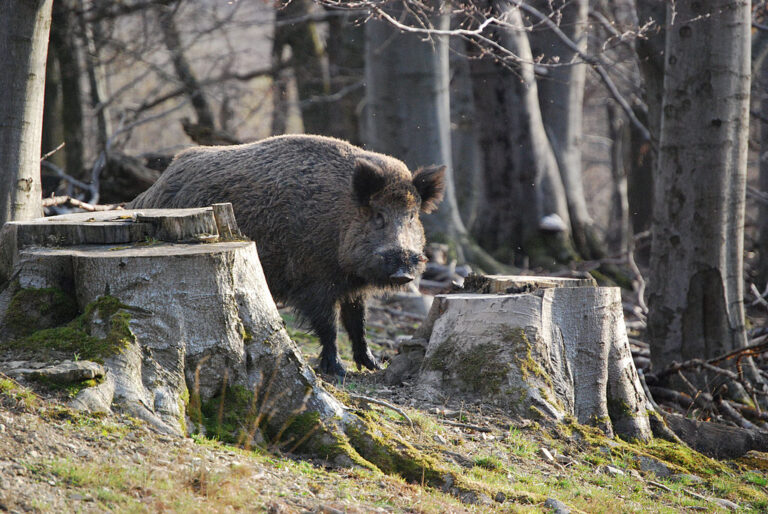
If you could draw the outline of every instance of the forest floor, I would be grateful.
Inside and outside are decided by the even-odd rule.
[[[476,492],[457,498],[430,487],[366,469],[334,469],[319,461],[311,461],[265,449],[246,450],[197,436],[183,438],[157,434],[140,421],[121,415],[99,416],[74,412],[62,406],[61,399],[0,377],[0,510],[69,512],[138,511],[221,512],[236,510],[262,510],[275,513],[306,512],[615,512],[768,511],[768,454],[754,452],[736,461],[716,461],[680,446],[658,440],[644,444],[604,438],[596,430],[569,423],[548,426],[526,420],[512,419],[492,407],[448,401],[442,406],[424,405],[411,397],[408,385],[393,387],[381,384],[376,373],[351,373],[338,389],[386,401],[408,414],[414,428],[396,411],[374,404],[355,405],[412,443],[416,448],[440,460]],[[385,359],[393,354],[394,340],[412,333],[418,322],[387,305],[377,303],[372,310],[368,328],[375,354]],[[291,313],[285,312],[289,333],[312,362],[320,349],[316,338],[298,329]],[[352,370],[348,343],[341,341],[342,355]]]

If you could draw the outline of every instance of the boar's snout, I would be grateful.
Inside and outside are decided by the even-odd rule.
[[[423,253],[411,251],[400,248],[398,249],[389,249],[376,252],[381,261],[383,267],[382,271],[387,277],[388,282],[395,285],[402,285],[412,281],[416,275],[423,271],[423,264],[428,260]]]

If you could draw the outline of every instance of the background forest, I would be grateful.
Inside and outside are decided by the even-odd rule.
[[[367,334],[389,366],[383,373],[350,373],[345,381],[296,388],[280,357],[266,390],[229,387],[227,371],[195,367],[193,387],[181,371],[173,421],[198,444],[158,435],[118,409],[114,417],[77,413],[57,404],[81,393],[48,383],[12,381],[19,342],[33,342],[50,314],[45,304],[19,309],[18,298],[40,293],[56,296],[61,290],[15,282],[12,268],[42,271],[42,260],[20,259],[13,224],[4,225],[0,250],[0,307],[23,312],[15,335],[5,313],[0,324],[0,478],[0,507],[48,505],[140,506],[151,510],[250,506],[335,512],[335,507],[383,505],[386,510],[541,509],[568,512],[567,503],[588,510],[745,509],[765,510],[768,424],[768,80],[768,11],[765,3],[740,0],[485,0],[481,1],[375,0],[12,0],[0,10],[0,225],[45,215],[117,209],[154,184],[179,151],[194,145],[232,145],[292,132],[333,136],[401,159],[411,168],[446,165],[446,197],[436,212],[422,216],[431,261],[420,283],[422,293],[456,292],[470,273],[586,278],[588,290],[618,298],[590,309],[580,299],[564,309],[575,332],[607,350],[589,363],[633,383],[634,410],[608,394],[608,410],[648,424],[642,437],[585,427],[579,415],[549,422],[532,410],[520,420],[499,405],[446,394],[437,402],[416,396],[407,372],[387,383],[433,326],[402,306],[374,299]],[[236,342],[273,351],[315,350],[318,339],[297,329],[291,314],[273,312],[283,347],[247,328],[237,313]],[[192,274],[173,266],[182,278],[167,272],[153,285],[168,296]],[[530,342],[517,361],[524,377],[547,382],[548,374],[531,365]],[[77,317],[54,330],[105,323],[89,303]],[[135,344],[127,306],[119,303],[109,317],[110,330],[123,326]],[[133,246],[160,254],[171,246],[147,236]],[[312,391],[336,406],[339,410],[305,409]],[[297,464],[292,450],[332,435]],[[214,377],[209,397],[200,396],[200,369]],[[596,319],[619,328],[590,339]],[[280,372],[281,393],[268,405],[272,380]],[[592,374],[574,371],[592,398]],[[551,326],[556,354],[564,337],[560,326]],[[478,351],[456,363],[465,372],[468,358],[495,359]],[[285,415],[276,437],[264,427]],[[624,344],[621,356],[605,345],[616,338]],[[471,277],[463,291],[475,292],[480,279]],[[109,282],[93,294],[110,300]],[[598,427],[610,417],[595,415],[586,421]],[[108,261],[128,247],[105,249]],[[197,252],[219,251],[212,245],[194,245]],[[302,437],[281,441],[289,427]],[[246,450],[238,454],[221,443],[236,443]],[[102,381],[76,386],[96,390]],[[315,381],[308,367],[298,375]]]

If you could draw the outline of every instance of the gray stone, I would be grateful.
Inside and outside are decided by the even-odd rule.
[[[549,509],[554,514],[570,514],[571,510],[566,504],[556,499],[552,498],[548,498],[544,503],[544,507]]]
[[[622,470],[613,466],[607,465],[605,467],[605,471],[609,474],[616,476],[622,476],[626,473]]]
[[[43,378],[54,382],[63,384],[74,383],[89,380],[103,378],[106,372],[102,365],[91,361],[64,361],[59,364],[35,370],[33,374],[36,378]]]
[[[0,364],[0,370],[13,378],[22,379],[41,379],[61,384],[75,383],[87,380],[102,378],[106,372],[104,367],[97,363],[89,361],[75,361],[67,360],[55,365],[49,365],[40,362],[18,361]]]
[[[681,481],[686,483],[701,484],[705,482],[705,480],[699,476],[688,474],[681,473],[679,474],[673,474],[669,477],[675,481]]]
[[[671,476],[672,472],[666,464],[659,460],[652,457],[642,456],[638,456],[638,463],[641,470],[645,472],[651,472],[660,478],[665,478]]]
[[[740,508],[739,505],[726,499],[716,498],[713,500],[720,506],[729,510],[737,510]]]

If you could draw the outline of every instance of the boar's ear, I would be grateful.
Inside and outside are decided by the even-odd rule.
[[[358,204],[362,206],[367,206],[372,195],[384,188],[386,184],[386,177],[381,169],[370,161],[363,159],[356,159],[353,177],[353,195]]]
[[[414,174],[413,179],[413,183],[421,198],[421,210],[425,213],[429,213],[435,210],[443,198],[445,187],[445,178],[446,166],[433,166],[418,169]]]

